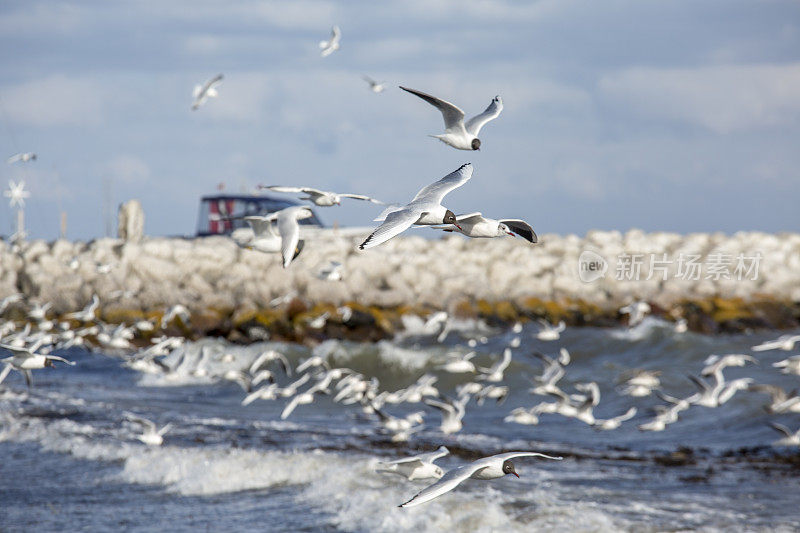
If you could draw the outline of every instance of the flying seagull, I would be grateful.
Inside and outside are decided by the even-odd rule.
[[[428,225],[451,224],[460,229],[461,228],[453,212],[441,205],[442,200],[446,194],[467,182],[472,177],[473,169],[472,164],[468,163],[438,181],[421,189],[410,203],[386,215],[385,222],[375,229],[359,247],[362,250],[376,246],[389,240],[414,225]]]
[[[484,112],[464,122],[465,114],[460,108],[449,102],[419,91],[400,86],[400,88],[423,99],[438,109],[443,115],[445,126],[445,133],[441,135],[430,135],[455,148],[463,150],[480,150],[481,142],[477,137],[481,129],[485,124],[499,116],[503,108],[501,96],[495,96]]]
[[[437,227],[434,229],[442,229],[448,232],[458,232],[473,238],[490,238],[499,237],[507,235],[514,236],[515,234],[520,236],[532,243],[538,243],[538,238],[532,228],[527,222],[517,219],[503,219],[497,220],[489,218],[483,217],[479,211],[474,213],[458,215],[456,217],[459,227],[447,226],[449,227]]]
[[[219,74],[206,82],[202,85],[196,85],[193,90],[193,95],[194,101],[191,108],[192,110],[196,110],[206,102],[208,98],[216,97],[218,96],[218,92],[217,88],[221,85],[223,78],[223,74]]]
[[[7,163],[12,164],[16,162],[26,162],[33,161],[37,159],[37,154],[32,152],[25,153],[18,153],[12,156],[7,159]]]
[[[309,187],[298,187],[273,185],[269,186],[259,185],[258,188],[263,189],[268,189],[275,192],[286,193],[300,193],[308,195],[300,200],[306,200],[311,202],[318,206],[326,206],[341,205],[341,198],[348,198],[357,200],[361,200],[383,205],[382,201],[363,195],[348,193],[337,193],[329,191],[324,191]]]
[[[411,507],[425,503],[453,490],[461,483],[469,478],[486,480],[499,478],[509,474],[519,477],[511,460],[517,457],[539,457],[561,461],[562,457],[555,457],[535,452],[510,452],[483,458],[466,465],[449,470],[440,480],[424,489],[407,502],[403,503],[398,507]]]
[[[334,52],[340,48],[341,31],[338,26],[333,26],[331,32],[331,36],[329,40],[325,41],[320,41],[319,46],[321,50],[321,56],[326,57]]]
[[[361,77],[369,84],[371,91],[377,94],[382,93],[385,89],[385,84],[376,81],[368,76],[365,75]]]

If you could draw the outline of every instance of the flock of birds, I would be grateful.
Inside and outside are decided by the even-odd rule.
[[[408,204],[390,204],[375,221],[382,222],[358,248],[362,250],[378,246],[413,226],[429,226],[449,232],[458,232],[472,238],[487,238],[518,235],[535,244],[538,239],[530,224],[520,219],[493,219],[476,212],[458,215],[441,205],[445,195],[466,183],[472,177],[473,167],[468,163],[434,183],[421,189]],[[266,253],[281,253],[283,266],[287,267],[300,252],[305,244],[300,239],[299,220],[312,217],[313,213],[307,207],[296,206],[263,216],[248,216],[244,218],[252,231],[238,234],[233,237],[240,246]],[[481,144],[478,134],[487,123],[498,117],[503,109],[502,99],[496,95],[483,112],[467,120],[463,111],[456,105],[426,93],[401,86],[400,88],[424,100],[439,110],[443,117],[445,130],[443,134],[431,135],[453,148],[473,151],[480,150]],[[259,189],[267,189],[275,192],[304,194],[301,199],[322,207],[340,205],[343,198],[359,200],[386,205],[381,201],[365,195],[327,191],[305,186],[259,185]],[[217,97],[224,77],[220,74],[194,88],[192,109],[197,110],[211,98]],[[323,58],[340,49],[341,30],[334,25],[329,39],[319,43]],[[365,75],[370,90],[377,94],[383,92],[386,86]]]
[[[184,345],[184,337],[155,335],[158,327],[165,328],[175,320],[191,321],[187,310],[179,305],[166,310],[160,322],[143,320],[131,326],[106,324],[97,318],[99,303],[97,296],[83,309],[55,319],[48,316],[49,304],[28,304],[19,293],[0,300],[0,318],[11,305],[26,306],[28,319],[20,330],[12,319],[0,322],[0,349],[11,354],[1,360],[0,384],[13,370],[22,374],[30,387],[33,371],[73,362],[52,352],[76,346],[123,358],[123,365],[143,373],[162,375],[166,380],[191,378],[235,382],[244,390],[243,407],[260,400],[285,402],[279,418],[284,419],[325,395],[335,403],[359,408],[362,416],[374,423],[376,433],[395,442],[403,442],[424,428],[429,407],[440,413],[439,431],[447,436],[461,431],[468,404],[473,401],[479,407],[489,400],[501,404],[510,392],[505,376],[521,344],[522,324],[514,324],[507,346],[486,367],[476,364],[477,353],[453,350],[430,371],[402,389],[390,390],[383,388],[377,377],[368,377],[353,369],[329,365],[331,351],[316,352],[293,368],[285,354],[271,349],[250,357],[237,356],[220,347],[205,345],[185,346],[169,364],[163,358]],[[771,400],[765,407],[769,413],[800,413],[800,394],[771,385],[754,383],[751,378],[725,379],[724,369],[758,363],[752,354],[709,355],[698,375],[689,377],[697,385],[697,392],[685,398],[673,397],[662,390],[658,371],[634,370],[621,375],[617,389],[619,395],[641,398],[654,395],[666,403],[654,407],[655,416],[637,426],[640,431],[662,431],[688,409],[720,407],[741,391],[769,394]],[[615,430],[638,413],[635,406],[613,418],[597,418],[593,412],[600,402],[600,388],[596,382],[576,382],[570,390],[561,384],[568,372],[572,356],[563,346],[554,356],[536,352],[531,354],[542,362],[542,373],[532,379],[531,395],[547,398],[530,407],[515,408],[503,419],[507,423],[536,425],[542,415],[556,415],[574,419],[603,431]],[[512,458],[530,455],[555,459],[532,451],[497,455],[445,472],[433,462],[448,453],[444,446],[436,452],[377,464],[376,471],[403,475],[410,480],[433,479],[438,481],[401,506],[409,507],[423,503],[449,491],[468,478],[489,479],[516,473]],[[489,341],[483,334],[461,330],[445,312],[432,313],[416,334],[428,335],[440,342],[453,332],[467,338],[466,347],[474,348]],[[140,428],[136,438],[150,446],[161,445],[172,424],[161,427],[135,414],[125,412],[126,423]],[[786,335],[751,348],[755,353],[770,350],[793,351],[800,335]],[[543,321],[534,336],[543,341],[557,341],[566,326]],[[770,425],[783,436],[774,444],[800,446],[800,432],[775,423]],[[800,354],[772,364],[779,372],[800,376]],[[447,374],[464,377],[450,396],[436,386],[441,375]],[[634,312],[643,305],[637,303],[622,309],[630,315],[630,324],[642,318]],[[149,346],[138,349],[134,343],[149,338]],[[398,414],[403,407],[416,409],[406,414]],[[346,316],[346,307],[336,312]]]
[[[396,442],[406,441],[423,428],[428,406],[440,413],[439,431],[445,435],[461,432],[467,407],[473,399],[478,406],[489,400],[502,403],[510,392],[504,376],[521,344],[521,324],[513,326],[514,336],[491,365],[483,368],[475,363],[476,352],[462,353],[453,350],[435,371],[471,377],[455,387],[455,395],[449,397],[437,388],[438,375],[428,372],[402,390],[383,390],[378,379],[347,368],[333,368],[322,355],[314,355],[292,368],[284,354],[270,349],[245,362],[224,351],[204,346],[195,350],[185,349],[171,367],[162,359],[185,343],[182,337],[152,336],[155,329],[177,319],[189,322],[188,310],[178,305],[166,311],[160,325],[144,320],[131,326],[106,324],[97,319],[99,302],[96,296],[86,308],[55,320],[48,317],[49,303],[29,305],[26,326],[18,331],[14,321],[0,322],[0,348],[12,355],[1,359],[0,384],[13,370],[22,374],[30,387],[33,371],[73,362],[51,352],[79,346],[121,356],[125,365],[141,372],[172,376],[189,375],[193,377],[236,382],[245,390],[242,406],[258,401],[284,401],[281,420],[325,394],[337,403],[356,406],[375,423],[377,432]],[[637,425],[641,431],[661,431],[678,420],[680,413],[694,407],[718,408],[741,391],[768,394],[771,400],[766,409],[772,413],[800,413],[800,395],[772,385],[756,384],[749,377],[726,381],[723,370],[758,362],[751,354],[710,355],[698,376],[690,376],[698,391],[682,399],[661,391],[658,371],[635,370],[624,376],[618,387],[619,394],[635,397],[657,396],[665,403],[655,408],[656,417]],[[413,226],[422,225],[479,239],[518,235],[533,244],[538,240],[533,228],[523,220],[486,218],[480,212],[457,215],[441,204],[445,196],[471,179],[474,167],[468,163],[419,191],[407,204],[390,204],[376,220],[380,225],[357,247],[362,250],[379,246]],[[604,431],[615,430],[638,413],[635,406],[615,417],[602,419],[593,414],[601,399],[597,382],[576,383],[571,391],[559,384],[567,374],[572,356],[564,347],[556,355],[532,354],[542,362],[542,373],[534,379],[530,394],[548,399],[529,407],[514,408],[504,419],[506,423],[538,424],[541,415],[556,415],[574,419]],[[400,506],[410,507],[424,503],[452,490],[468,478],[487,480],[517,474],[513,460],[520,457],[558,458],[535,452],[511,452],[484,458],[445,472],[433,462],[450,453],[443,447],[434,452],[377,464],[376,471],[401,475],[410,480],[431,479],[437,480]],[[245,217],[252,233],[233,237],[239,245],[265,253],[281,253],[284,268],[303,250],[298,221],[314,215],[308,206],[293,206],[268,215]],[[431,136],[456,149],[478,151],[482,144],[478,136],[483,127],[502,113],[503,100],[497,95],[483,112],[467,120],[463,111],[454,104],[415,89],[399,87],[434,106],[443,116],[445,132]],[[301,199],[322,207],[337,206],[345,198],[385,205],[381,200],[358,194],[325,191],[309,187],[273,185],[260,187],[276,192],[304,195]],[[134,413],[125,413],[126,421],[141,428],[137,438],[147,445],[160,446],[171,425],[160,427]],[[192,110],[197,110],[219,94],[222,73],[194,88]],[[453,329],[447,313],[434,313],[424,326],[441,343]],[[793,349],[800,336],[785,336],[775,341],[752,347],[753,351]],[[543,322],[536,338],[545,341],[558,340],[566,325]],[[319,43],[323,58],[340,49],[341,31],[334,25],[329,39]],[[645,302],[638,302],[622,309],[635,325],[651,310]],[[800,375],[800,354],[774,364],[782,373]],[[772,424],[784,436],[775,444],[800,446],[800,432]],[[321,275],[330,280],[342,279],[341,263],[332,263]],[[19,304],[23,296],[11,295],[0,302],[0,318],[11,304]],[[8,163],[35,161],[35,153],[21,153],[8,158]],[[387,86],[365,76],[371,92],[382,93]],[[419,410],[402,415],[392,413],[402,405],[420,406]],[[133,340],[150,339],[149,347],[137,350]],[[466,345],[473,349],[486,338],[470,338]],[[686,321],[676,323],[676,331],[686,331]],[[338,311],[346,322],[347,308]],[[323,325],[327,314],[317,318]]]

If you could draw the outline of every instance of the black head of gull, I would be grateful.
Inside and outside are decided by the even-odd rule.
[[[480,150],[481,141],[477,138],[476,138],[471,141],[471,148],[476,151]]]
[[[462,229],[460,225],[458,223],[456,216],[450,209],[446,210],[445,215],[443,219],[443,223],[446,224],[450,224],[454,225],[460,229]]]
[[[502,466],[502,470],[504,474],[512,474],[519,478],[520,477],[515,470],[515,468],[513,462],[509,459],[508,459],[504,461]]]

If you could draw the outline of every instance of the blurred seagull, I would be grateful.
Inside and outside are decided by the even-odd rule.
[[[432,462],[449,454],[449,450],[442,445],[437,451],[399,459],[391,461],[379,462],[376,468],[377,472],[385,472],[397,474],[406,477],[409,481],[432,478],[437,479],[442,478],[444,471]]]
[[[318,272],[317,277],[322,280],[329,281],[341,281],[343,278],[342,274],[343,264],[339,262],[335,261],[330,261],[328,265],[323,268]]]
[[[651,311],[650,305],[643,301],[639,301],[620,308],[619,312],[622,314],[629,314],[628,326],[631,327],[637,325],[644,319],[645,315]]]
[[[483,458],[463,466],[455,468],[447,472],[440,480],[421,491],[410,500],[400,505],[400,507],[411,507],[425,503],[453,490],[464,481],[470,478],[475,479],[488,480],[502,477],[508,474],[512,474],[519,477],[511,460],[518,457],[540,457],[555,460],[561,460],[561,457],[555,457],[535,452],[510,452]]]
[[[35,161],[38,155],[32,152],[28,152],[26,153],[18,153],[8,158],[7,161],[8,164],[12,164],[16,162],[24,162]]]
[[[504,350],[502,359],[490,368],[479,368],[481,375],[475,379],[496,383],[502,381],[504,372],[510,364],[512,360],[512,353],[510,348],[505,348]]]
[[[800,375],[800,355],[796,355],[788,358],[781,361],[776,362],[772,364],[773,367],[781,369],[781,373],[786,374],[791,374]],[[0,305],[0,309],[2,309],[2,305]]]
[[[772,444],[774,445],[781,446],[800,446],[800,429],[793,432],[786,426],[774,422],[769,424],[774,429],[785,436]]]
[[[800,341],[800,335],[783,335],[772,341],[767,341],[751,348],[754,351],[763,351],[779,349],[781,350],[788,351],[792,350],[797,342]]]
[[[558,325],[554,326],[545,320],[539,319],[539,322],[541,326],[539,331],[536,335],[537,339],[544,341],[549,341],[558,340],[560,337],[560,333],[565,330],[566,326],[564,321],[559,321]]]
[[[319,42],[319,47],[321,50],[321,56],[326,57],[334,52],[340,48],[341,31],[338,26],[333,26],[331,30],[331,36],[329,40]]]
[[[193,90],[193,95],[194,101],[191,107],[192,110],[196,110],[206,102],[208,98],[218,97],[218,88],[221,84],[223,79],[223,74],[219,74],[206,82],[202,85],[196,85]]]
[[[81,322],[90,322],[95,320],[95,313],[99,305],[99,299],[95,293],[92,297],[92,301],[83,309],[80,311],[69,313],[64,318],[74,319]]]
[[[488,238],[501,237],[507,235],[513,236],[518,235],[532,243],[538,242],[538,238],[532,228],[527,222],[517,219],[503,219],[499,220],[483,217],[479,211],[474,213],[457,215],[456,219],[458,223],[459,227],[443,227],[435,226],[434,229],[441,229],[447,232],[457,232],[472,238]]]
[[[368,76],[365,75],[361,77],[369,84],[371,91],[377,94],[382,93],[385,89],[385,85],[376,81]]]
[[[39,354],[34,352],[38,348],[38,344],[33,348],[20,348],[4,344],[0,344],[0,348],[12,352],[12,356],[0,360],[0,362],[6,365],[0,374],[0,384],[12,369],[20,372],[24,375],[28,387],[32,387],[32,379],[31,370],[41,369],[47,367],[54,368],[54,362],[62,362],[74,366],[74,362],[68,360],[58,356]]]
[[[337,193],[329,191],[324,191],[309,187],[298,187],[273,185],[269,186],[259,185],[258,189],[268,189],[275,192],[288,193],[300,193],[308,195],[299,199],[309,201],[318,206],[325,206],[341,205],[341,198],[347,198],[365,201],[384,205],[382,201],[363,195],[348,193]]]
[[[464,122],[465,115],[463,111],[453,104],[430,95],[419,91],[400,86],[400,88],[423,99],[438,109],[443,115],[445,126],[445,133],[441,135],[431,135],[452,147],[463,150],[480,150],[481,142],[477,136],[484,125],[499,116],[503,108],[502,98],[496,95],[484,112]]]
[[[471,178],[473,171],[472,165],[468,163],[438,181],[421,189],[410,203],[401,208],[386,215],[384,223],[374,230],[359,247],[362,250],[376,246],[389,240],[414,225],[429,225],[452,224],[461,229],[453,212],[442,206],[441,202],[446,194],[464,184]]]
[[[149,446],[159,446],[163,444],[163,436],[172,428],[172,424],[169,423],[159,429],[157,427],[155,423],[147,419],[135,415],[131,413],[125,413],[126,419],[139,425],[142,429],[142,433],[136,436],[137,439]]]

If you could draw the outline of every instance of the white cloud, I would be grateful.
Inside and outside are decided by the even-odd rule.
[[[35,126],[74,125],[94,125],[102,123],[104,119],[104,108],[106,104],[106,96],[100,85],[87,79],[71,78],[61,75],[56,75],[45,78],[21,83],[14,86],[8,86],[0,90],[5,110],[12,121]]]
[[[599,89],[605,96],[622,104],[631,106],[643,116],[682,121],[700,125],[718,133],[727,133],[768,126],[796,123],[800,115],[800,62],[778,65],[772,64],[750,65],[714,66],[691,68],[632,68],[602,77],[599,82]]]

